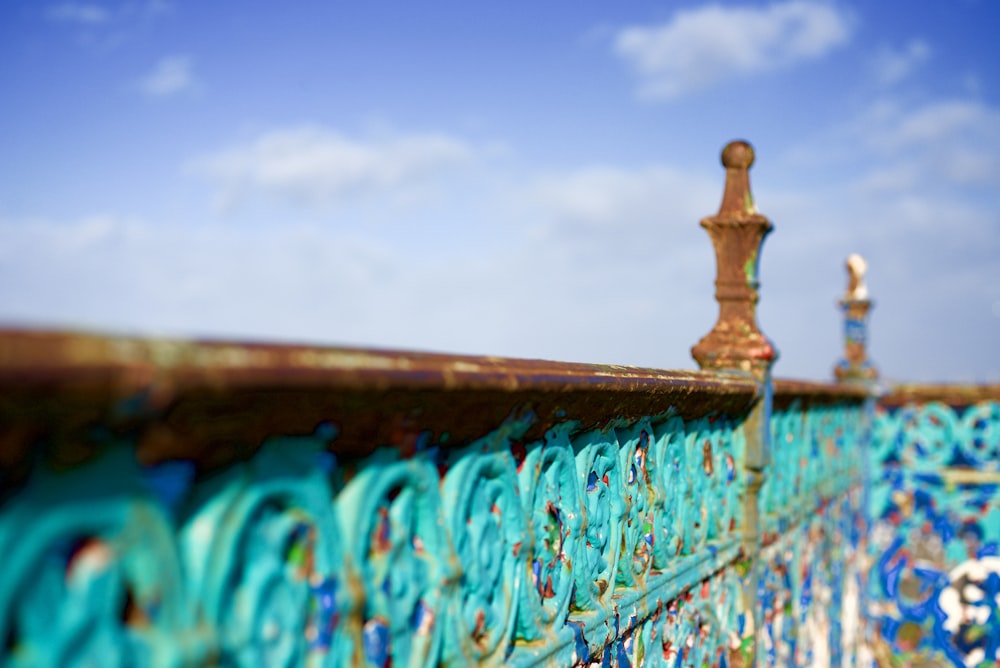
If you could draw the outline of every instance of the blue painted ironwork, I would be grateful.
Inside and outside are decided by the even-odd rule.
[[[740,550],[743,439],[739,421],[720,415],[685,419],[672,413],[587,430],[572,421],[556,425],[539,441],[523,442],[531,419],[515,419],[459,451],[428,443],[410,457],[384,449],[362,458],[334,458],[329,451],[333,430],[322,425],[313,437],[271,438],[253,458],[213,474],[197,474],[182,460],[145,468],[136,461],[132,442],[109,442],[93,463],[64,472],[39,472],[0,512],[0,549],[8,569],[0,582],[0,622],[6,665],[69,665],[72,660],[107,665],[356,665],[564,665],[597,661],[615,665],[714,665],[741,643]]]
[[[787,408],[771,414],[772,465],[761,489],[761,521],[765,545],[761,553],[762,571],[756,595],[763,612],[758,651],[762,665],[801,666],[852,664],[856,659],[859,636],[859,596],[864,528],[863,486],[861,464],[865,450],[867,417],[864,404],[808,405],[797,399]]]
[[[1000,659],[1000,431],[1000,402],[986,401],[956,408],[936,401],[877,411],[870,466],[877,473],[870,491],[870,512],[873,524],[869,542],[873,564],[869,578],[870,600],[867,612],[873,622],[874,646],[884,654],[893,654],[905,660],[959,666],[996,665]]]

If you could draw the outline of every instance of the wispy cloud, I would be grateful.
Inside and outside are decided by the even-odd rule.
[[[620,30],[614,40],[614,51],[638,73],[640,95],[650,98],[675,98],[694,91],[707,88],[735,77],[769,71],[819,57],[849,40],[852,30],[852,22],[848,14],[831,5],[801,0],[794,0],[759,8],[726,7],[715,5],[679,11],[666,24],[654,26],[634,26]]]
[[[190,56],[182,55],[163,57],[151,71],[141,78],[140,83],[141,90],[150,97],[167,97],[195,87],[195,79],[193,73],[194,61]]]
[[[441,134],[419,134],[364,141],[347,137],[333,130],[318,125],[272,131],[261,135],[247,144],[226,149],[195,160],[191,165],[192,170],[206,177],[218,186],[221,203],[225,209],[237,206],[254,193],[266,194],[291,203],[308,206],[331,206],[362,192],[397,190],[422,180],[440,170],[468,161],[475,151],[460,139]]]
[[[100,5],[78,2],[66,2],[49,7],[45,13],[46,18],[54,21],[72,23],[87,26],[92,26],[107,23],[112,17],[112,13],[105,7]]]
[[[68,31],[83,47],[105,51],[114,49],[144,36],[151,25],[172,13],[174,7],[169,0],[106,0],[96,1],[68,0],[47,6],[42,15],[45,19],[65,26]]]
[[[884,85],[894,84],[904,79],[914,72],[917,67],[927,61],[931,55],[931,50],[927,43],[919,39],[915,39],[908,43],[904,48],[899,50],[884,48],[877,53],[873,63],[876,79]]]
[[[905,111],[901,110],[898,118],[894,119],[888,133],[880,133],[877,138],[878,143],[893,148],[902,148],[907,146],[952,140],[967,133],[980,133],[997,135],[1000,131],[1000,118],[996,109],[992,109],[977,101],[965,100],[943,100]]]
[[[854,155],[864,156],[878,167],[869,172],[854,172],[864,175],[857,185],[864,189],[901,192],[907,189],[921,192],[950,186],[978,188],[982,186],[1000,188],[1000,110],[978,100],[966,99],[939,99],[919,105],[897,103],[883,100],[876,103],[845,130],[843,139],[854,146]]]
[[[529,191],[532,204],[544,212],[552,227],[550,231],[568,238],[586,231],[612,235],[606,241],[628,230],[646,243],[654,241],[652,235],[664,242],[675,242],[680,238],[673,233],[679,230],[700,237],[697,226],[690,224],[711,213],[711,203],[719,197],[717,174],[702,175],[664,165],[653,165],[631,168],[609,165],[597,165],[570,171],[534,177]]]

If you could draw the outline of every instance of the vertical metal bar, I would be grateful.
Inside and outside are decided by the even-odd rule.
[[[779,353],[759,328],[756,321],[756,307],[759,297],[758,264],[763,240],[772,228],[771,222],[758,212],[750,189],[749,172],[755,158],[752,146],[743,140],[728,143],[722,153],[722,162],[727,171],[723,199],[718,213],[700,221],[711,237],[716,256],[717,274],[715,295],[720,307],[718,319],[713,329],[692,348],[692,355],[702,369],[742,371],[753,377],[760,387],[760,398],[743,425],[747,448],[742,472],[745,477],[743,556],[747,567],[743,590],[743,603],[745,619],[744,641],[748,646],[733,657],[734,665],[756,665],[758,640],[761,627],[760,610],[757,599],[757,585],[760,575],[759,555],[761,543],[759,497],[769,461],[769,427],[773,393],[770,370]]]

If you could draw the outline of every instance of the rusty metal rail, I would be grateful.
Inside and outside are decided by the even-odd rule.
[[[39,454],[28,450],[45,443],[45,455],[57,462],[77,462],[89,450],[93,425],[135,437],[139,461],[150,464],[181,456],[211,468],[252,453],[268,435],[309,435],[321,421],[337,427],[337,452],[360,456],[385,445],[408,452],[419,437],[459,447],[492,431],[506,419],[532,414],[526,438],[537,438],[570,415],[587,428],[600,428],[612,421],[679,411],[685,417],[715,413],[742,416],[758,397],[758,384],[740,375],[644,369],[632,367],[354,349],[114,338],[77,334],[0,330],[0,438],[3,445],[0,469],[8,479]]]

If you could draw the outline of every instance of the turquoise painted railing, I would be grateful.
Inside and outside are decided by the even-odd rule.
[[[772,224],[756,210],[748,185],[753,148],[735,141],[722,152],[727,179],[719,213],[702,221],[717,250],[719,322],[692,350],[701,372],[364,350],[127,339],[50,332],[0,331],[0,666],[524,666],[706,666],[987,665],[1000,659],[1000,388],[901,388],[881,397],[866,349],[869,301],[861,257],[849,258],[850,286],[843,300],[846,358],[835,366],[836,384],[771,379],[777,351],[756,324],[759,249]]]
[[[774,468],[761,490],[762,552],[747,548],[746,445],[761,446],[746,417],[769,396],[750,376],[343,350],[178,343],[8,332],[0,336],[5,495],[0,511],[0,549],[5,566],[0,585],[0,622],[6,665],[281,665],[735,665],[749,662],[758,626],[764,661],[808,663],[821,650],[834,660],[854,654],[860,473],[855,455],[865,439],[864,392],[844,387],[779,382],[771,422]],[[759,592],[748,588],[760,568]]]

